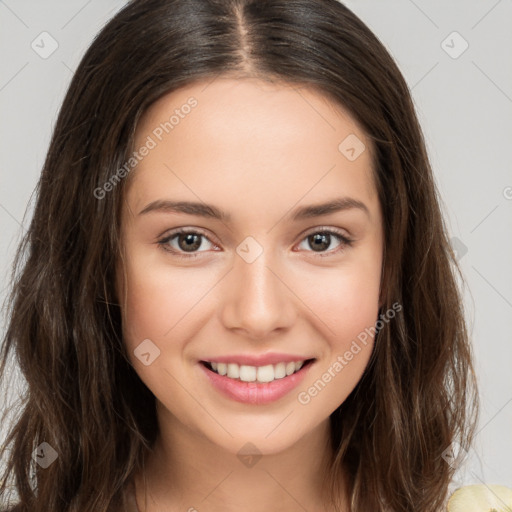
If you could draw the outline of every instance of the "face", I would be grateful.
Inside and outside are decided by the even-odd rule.
[[[352,118],[340,106],[335,107],[314,90],[245,79],[218,78],[214,81],[191,85],[166,95],[151,106],[138,125],[135,144],[137,164],[129,176],[122,219],[123,260],[119,268],[118,284],[122,301],[124,339],[135,371],[156,397],[159,420],[179,425],[235,454],[247,441],[252,443],[264,454],[286,449],[322,425],[355,387],[369,360],[373,344],[371,332],[378,315],[383,243],[381,211],[373,178],[370,142]]]

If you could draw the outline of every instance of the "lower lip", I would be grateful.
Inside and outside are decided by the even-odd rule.
[[[293,374],[273,381],[268,383],[250,382],[246,382],[230,378],[226,376],[222,376],[206,367],[203,363],[199,363],[200,366],[212,385],[223,394],[236,401],[256,405],[267,404],[278,400],[286,395],[299,385],[306,375],[314,361],[311,361]]]

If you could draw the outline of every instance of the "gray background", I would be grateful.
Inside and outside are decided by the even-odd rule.
[[[512,485],[512,264],[512,57],[512,0],[455,1],[429,0],[350,0],[344,3],[361,17],[387,47],[396,60],[410,86],[425,135],[452,240],[468,285],[465,297],[480,386],[482,406],[479,430],[474,449],[470,451],[468,461],[458,472],[454,485],[477,483]],[[58,110],[74,70],[93,37],[111,16],[125,4],[124,0],[0,0],[0,152],[2,159],[0,170],[0,299],[4,300],[9,281],[9,272],[15,248],[30,217],[30,208],[25,212],[42,166]],[[51,40],[40,33],[47,31],[59,46],[48,58],[42,58],[30,45],[39,45],[39,52],[51,50]],[[15,371],[9,389],[13,398],[23,387],[23,382]],[[6,319],[2,316],[1,333],[5,330]]]

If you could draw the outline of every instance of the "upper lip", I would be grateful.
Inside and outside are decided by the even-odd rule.
[[[243,354],[237,354],[215,357],[204,359],[205,362],[226,363],[235,363],[239,365],[256,366],[263,366],[272,364],[293,362],[298,361],[304,361],[315,358],[309,356],[305,356],[293,354],[275,353],[268,353],[266,354],[253,355]]]

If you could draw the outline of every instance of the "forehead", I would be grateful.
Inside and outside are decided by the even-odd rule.
[[[138,206],[157,195],[169,191],[200,197],[205,196],[235,205],[236,196],[249,194],[254,201],[260,197],[267,205],[275,201],[291,205],[307,195],[309,202],[325,198],[325,193],[357,195],[360,200],[374,201],[376,194],[373,177],[372,150],[370,142],[354,119],[341,107],[310,87],[281,83],[269,83],[254,79],[217,78],[211,82],[201,82],[183,87],[162,97],[145,112],[137,127],[134,147],[135,151],[147,144],[152,149],[139,161],[131,176],[129,196]],[[240,201],[240,207],[248,204]]]

